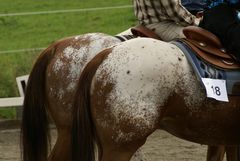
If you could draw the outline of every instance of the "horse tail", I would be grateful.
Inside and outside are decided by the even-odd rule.
[[[93,76],[94,76],[97,69],[102,62],[107,56],[110,53],[111,49],[106,49],[93,58],[86,66],[81,74],[78,84],[74,99],[73,109],[73,113],[72,136],[72,161],[95,161],[95,145],[98,145],[99,158],[103,157],[102,156],[102,147],[99,139],[97,133],[96,128],[94,122],[92,118],[90,96],[90,90]]]
[[[29,77],[27,87],[25,92],[25,96],[23,106],[23,112],[21,130],[21,137],[22,155],[23,161],[45,161],[47,160],[49,140],[49,135],[48,120],[46,107],[49,105],[47,100],[45,87],[46,83],[46,76],[45,78],[47,67],[55,52],[55,48],[53,44],[43,51],[38,58],[34,65]]]

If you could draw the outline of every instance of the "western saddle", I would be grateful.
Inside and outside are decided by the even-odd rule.
[[[200,58],[214,66],[221,69],[240,69],[240,65],[232,54],[226,52],[226,51],[223,47],[219,39],[212,33],[202,28],[195,26],[188,26],[183,29],[183,32],[186,37],[186,38],[180,40],[183,42],[187,44]],[[140,25],[131,29],[131,31],[135,36],[144,37],[148,37],[160,40],[162,39],[153,31],[147,28],[142,25]]]

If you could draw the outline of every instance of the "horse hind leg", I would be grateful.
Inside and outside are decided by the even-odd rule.
[[[101,161],[131,161],[129,160],[134,161],[143,161],[138,157],[140,156],[134,155],[135,152],[127,148],[125,148],[130,146],[125,146],[127,147],[121,148],[114,148],[110,150],[107,148],[105,148],[104,147],[105,151],[101,159]]]
[[[131,161],[147,161],[147,160],[143,152],[142,148],[139,148],[134,154],[131,159]]]
[[[72,117],[71,110],[64,111],[66,110],[63,110],[67,108],[63,103],[63,102],[56,99],[51,95],[49,95],[49,100],[51,100],[51,102],[49,102],[49,112],[54,123],[56,127],[57,133],[57,138],[54,146],[50,153],[49,157],[48,157],[47,161],[70,161],[71,157],[71,150],[70,152],[71,146],[71,119]],[[67,101],[68,102],[66,103],[71,105],[71,103]],[[69,94],[71,96],[72,94],[73,93]]]
[[[58,137],[55,145],[51,152],[50,156],[49,156],[47,161],[69,161],[70,159],[70,148],[71,142],[70,138],[71,138],[69,130],[64,130],[59,132],[58,133]],[[117,154],[115,153],[110,156],[109,155],[106,159],[104,158],[103,157],[102,160],[111,161],[110,157],[111,158],[114,158],[113,161],[121,161],[116,159],[119,155],[121,160],[122,161],[128,161],[130,155],[131,157],[132,153],[119,153]],[[141,148],[140,148],[132,156],[130,161],[147,161],[147,160]],[[101,159],[96,159],[100,161]]]
[[[63,129],[59,131],[58,132],[58,136],[55,144],[49,156],[47,161],[69,161],[70,159],[70,150],[71,142],[70,129]]]
[[[229,161],[240,161],[239,154],[239,150],[238,146],[225,146],[221,145],[223,146],[208,146],[207,161],[223,161],[225,152],[226,152],[226,160]]]
[[[239,147],[235,145],[236,146],[226,146],[225,150],[226,148],[226,160],[229,161],[240,161],[239,154]]]
[[[132,141],[120,142],[111,141],[107,139],[103,139],[102,142],[102,153],[100,161],[146,161],[146,159],[142,151],[141,147],[146,141],[147,137],[143,137],[143,138],[136,140]]]
[[[207,153],[207,161],[223,161],[225,150],[225,146],[208,146]]]
[[[71,142],[70,138],[71,138],[70,134],[70,130],[63,130],[60,132],[58,132],[58,137],[54,146],[54,147],[51,152],[50,156],[49,156],[47,161],[69,161],[70,159],[70,148]],[[139,148],[133,155],[130,161],[147,161],[147,160],[141,148]],[[125,160],[128,159],[128,155],[124,155],[124,157],[123,157]],[[117,158],[116,157],[115,154],[113,157]],[[122,152],[120,155],[122,156]],[[105,160],[109,160],[108,158]],[[116,161],[115,159],[114,161]]]

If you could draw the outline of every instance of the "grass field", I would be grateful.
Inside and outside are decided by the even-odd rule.
[[[122,31],[136,24],[136,22],[132,8],[125,8],[121,9],[103,10],[68,13],[52,14],[34,15],[22,16],[0,17],[0,53],[3,51],[31,48],[47,47],[53,41],[69,36],[92,32],[101,32],[113,35]],[[29,12],[43,11],[60,10],[86,8],[90,8],[114,6],[127,5],[131,5],[131,1],[127,0],[74,0],[44,0],[40,1],[30,0],[15,0],[10,2],[9,0],[0,0],[0,14],[10,13]],[[0,54],[0,98],[18,96],[18,93],[15,78],[18,76],[28,74],[37,55],[38,55],[39,51],[33,52],[23,52]],[[0,108],[0,116],[6,114],[12,117],[12,112],[9,114],[9,110],[4,109],[5,112]]]

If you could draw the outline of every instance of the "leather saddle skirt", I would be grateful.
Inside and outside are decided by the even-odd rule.
[[[220,41],[215,35],[208,31],[199,27],[194,26],[190,26],[183,29],[183,32],[186,37],[186,39],[182,39],[200,58],[209,63],[217,68],[228,70],[235,69],[240,69],[240,65],[232,54],[226,52]]]
[[[226,52],[220,41],[215,35],[208,31],[199,27],[193,26],[188,26],[183,29],[183,32],[186,37],[185,39],[181,39],[181,41],[184,41],[200,58],[209,63],[217,68],[228,70],[235,69],[240,69],[240,65],[236,60],[232,54]],[[135,37],[147,37],[156,39],[161,40],[161,38],[153,31],[149,29],[142,25],[139,25],[132,28],[131,31]]]

